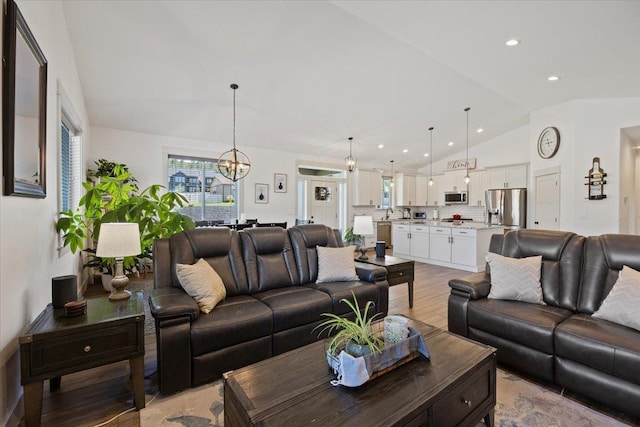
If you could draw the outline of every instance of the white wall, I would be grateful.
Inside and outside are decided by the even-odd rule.
[[[98,127],[93,127],[92,132],[92,149],[88,156],[90,163],[101,158],[127,164],[131,173],[138,179],[141,190],[152,184],[161,183],[167,185],[166,164],[168,154],[187,155],[211,158],[216,158],[231,148],[230,142],[221,143],[156,135]],[[246,153],[251,161],[251,170],[248,176],[241,181],[242,203],[239,210],[249,218],[256,218],[261,222],[278,222],[287,221],[289,226],[295,224],[297,200],[296,187],[297,176],[296,165],[297,160],[327,163],[342,167],[343,159],[314,157],[304,154],[283,152],[246,146],[240,141],[236,141],[238,149]],[[264,183],[269,185],[269,204],[255,204],[254,191],[256,183]],[[273,193],[274,173],[287,173],[288,192],[284,193]]]
[[[640,98],[616,98],[614,99],[598,99],[573,101],[534,112],[531,116],[530,127],[530,172],[555,166],[561,168],[561,203],[560,228],[584,235],[593,235],[619,232],[621,185],[621,129],[640,125]],[[587,200],[586,176],[592,164],[593,157],[600,157],[602,167],[608,175],[605,187],[606,200]],[[539,158],[536,149],[537,138],[542,129],[548,126],[555,126],[559,128],[561,136],[561,146],[556,156],[547,160]]]
[[[0,425],[15,423],[9,417],[19,401],[22,391],[20,383],[18,337],[51,300],[51,277],[76,273],[78,264],[77,258],[67,253],[60,257],[57,248],[57,237],[54,228],[58,206],[58,144],[57,81],[61,82],[84,124],[88,123],[80,82],[76,71],[75,60],[67,32],[60,1],[18,1],[18,5],[48,61],[46,152],[47,194],[46,199],[38,199],[0,195]],[[84,138],[89,139],[88,128]]]
[[[529,141],[529,126],[526,125],[492,139],[482,144],[475,146],[469,147],[469,158],[477,158],[476,169],[484,169],[488,167],[512,164],[528,163],[530,154],[528,149]],[[466,159],[466,153],[463,149],[457,148],[453,154],[440,161],[433,163],[433,175],[440,174],[447,170],[447,161]],[[429,165],[419,170],[420,174],[429,174]]]
[[[619,205],[620,212],[619,217],[619,232],[625,234],[633,234],[636,232],[635,225],[635,190],[636,162],[636,151],[634,141],[623,131],[620,132],[620,159],[621,163],[620,174],[621,175]]]

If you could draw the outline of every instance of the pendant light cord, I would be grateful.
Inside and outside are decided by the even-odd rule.
[[[231,87],[233,90],[233,149],[236,150],[236,91],[238,87],[238,85],[236,84],[232,84]]]
[[[466,107],[468,108],[465,108],[466,116],[466,165],[465,163],[466,169],[466,178],[469,178],[469,164],[468,162],[469,158],[468,154],[469,136],[469,115],[470,107]]]
[[[433,134],[432,134],[434,127],[430,127],[429,129],[430,133],[430,148],[429,152],[430,164],[430,179],[432,182],[432,159],[433,155],[432,152]]]

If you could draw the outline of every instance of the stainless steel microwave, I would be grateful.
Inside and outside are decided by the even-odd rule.
[[[454,192],[445,192],[445,205],[449,205],[468,204],[468,191],[456,191]]]

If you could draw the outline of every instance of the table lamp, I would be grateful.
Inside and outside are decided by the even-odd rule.
[[[128,277],[124,274],[123,263],[124,257],[137,255],[141,253],[139,225],[136,223],[102,223],[100,230],[96,252],[96,256],[100,257],[115,258],[115,271],[112,283],[113,289],[109,299],[114,301],[130,299],[131,292],[124,290],[129,281]]]
[[[360,235],[361,241],[359,245],[359,249],[362,255],[357,259],[365,260],[369,258],[365,255],[367,250],[365,242],[365,235],[372,235],[374,232],[373,225],[372,216],[361,215],[363,216],[355,216],[354,219],[353,234]]]

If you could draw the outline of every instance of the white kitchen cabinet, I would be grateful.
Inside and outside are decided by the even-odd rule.
[[[444,191],[468,191],[468,185],[464,181],[466,174],[466,169],[462,170],[446,171],[444,174],[444,183],[445,181]]]
[[[394,180],[395,184],[394,188],[395,194],[395,206],[416,206],[416,179],[415,175],[408,175],[403,173],[395,174]]]
[[[451,227],[430,227],[430,260],[439,261],[449,263],[451,260]]]
[[[417,224],[394,224],[393,229],[393,256],[405,257],[424,262],[429,258],[429,226]]]
[[[427,176],[418,175],[416,178],[416,187],[415,191],[416,195],[415,197],[417,206],[428,206],[428,185],[429,177]]]
[[[392,229],[392,235],[393,255],[399,257],[410,256],[410,224],[393,224]]]
[[[353,192],[352,205],[357,206],[376,206],[381,204],[382,200],[382,173],[378,171],[373,171],[358,169],[354,172],[352,184]]]
[[[505,188],[527,188],[528,169],[526,164],[522,164],[520,165],[516,165],[498,168],[492,168],[488,169],[490,177],[490,188],[494,189]]]
[[[491,235],[503,233],[503,227],[487,227],[475,223],[471,226],[455,226],[451,225],[431,226],[420,224],[393,224],[393,255],[402,258],[473,272],[483,271],[485,267],[485,256],[488,251]]]
[[[490,187],[490,176],[488,171],[484,170],[482,171],[478,171],[470,172],[470,176],[471,180],[469,186],[468,200],[469,206],[485,206],[485,193]]]
[[[444,175],[433,175],[433,185],[428,187],[428,206],[440,206],[444,205],[444,191],[443,187]]]
[[[423,225],[411,225],[410,240],[410,254],[412,258],[421,260],[429,258],[430,249],[429,236],[429,226]]]
[[[477,252],[476,241],[476,230],[468,229],[451,229],[451,263],[472,267],[476,267],[476,256]]]

